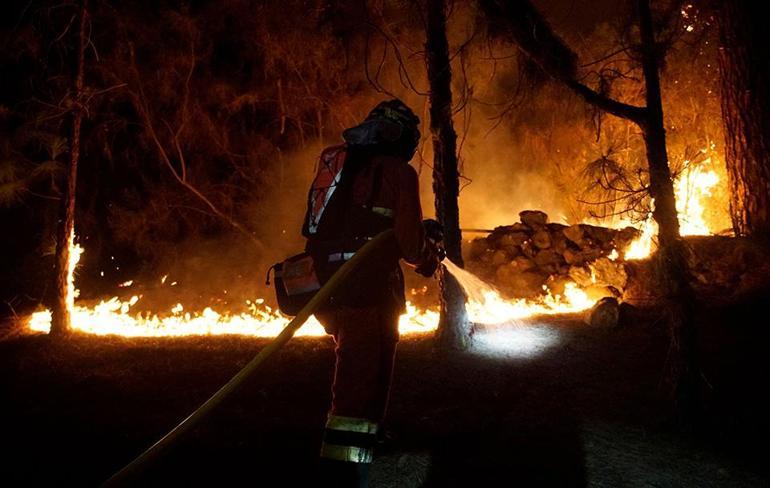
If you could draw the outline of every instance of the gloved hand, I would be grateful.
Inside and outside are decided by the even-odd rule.
[[[437,254],[433,254],[428,261],[420,265],[415,268],[415,272],[423,276],[428,277],[432,277],[438,268],[440,260]]]
[[[444,231],[443,227],[441,223],[434,219],[426,219],[422,222],[425,232],[426,238],[431,241],[435,243],[439,243],[443,241],[444,235]]]
[[[423,224],[425,230],[426,240],[432,251],[430,259],[425,263],[415,268],[417,273],[427,277],[433,276],[441,261],[446,257],[446,253],[441,243],[443,240],[443,226],[437,221],[433,219],[424,219]]]

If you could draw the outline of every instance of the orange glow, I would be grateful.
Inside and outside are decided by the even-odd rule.
[[[72,303],[70,310],[74,330],[95,335],[118,335],[126,337],[173,337],[193,335],[219,335],[232,334],[260,337],[275,337],[291,320],[265,304],[263,299],[247,300],[249,313],[234,314],[218,312],[210,308],[195,313],[187,312],[182,304],[177,304],[164,314],[149,314],[132,313],[132,309],[141,299],[140,294],[123,301],[116,296],[92,306]],[[467,307],[470,321],[481,324],[497,324],[537,315],[565,313],[585,310],[594,304],[574,283],[568,285],[563,296],[555,296],[549,293],[541,301],[504,300],[497,291],[471,274],[447,262],[453,273],[458,275],[469,296]],[[399,328],[401,334],[424,334],[436,330],[440,314],[434,309],[421,310],[411,303],[407,303],[407,312],[400,317]],[[49,332],[52,314],[47,309],[31,315],[27,323],[30,330],[38,332]],[[297,332],[297,336],[323,336],[326,332],[314,316]],[[73,244],[71,276],[83,249]],[[73,294],[78,292],[71,280]]]
[[[187,312],[181,302],[163,313],[143,314],[131,310],[143,297],[136,294],[126,301],[114,296],[95,305],[76,304],[75,299],[79,294],[74,282],[74,271],[84,249],[74,242],[74,234],[70,239],[70,263],[67,301],[75,330],[96,335],[118,335],[128,337],[149,337],[233,334],[260,337],[274,337],[289,323],[290,319],[267,305],[259,298],[245,301],[249,312],[239,314],[216,311],[208,307],[200,312]],[[533,300],[503,298],[497,290],[465,270],[457,267],[447,260],[445,266],[461,284],[468,295],[467,308],[470,321],[479,324],[500,324],[535,316],[579,312],[589,309],[596,301],[590,297],[573,282],[567,283],[563,295],[554,295],[546,288],[542,298]],[[706,199],[720,180],[716,172],[708,166],[713,163],[714,155],[697,166],[687,166],[674,183],[682,235],[705,235],[713,233],[705,217]],[[635,226],[641,230],[641,236],[620,253],[616,249],[608,257],[612,260],[623,259],[628,260],[648,258],[654,250],[657,225],[650,214],[644,222]],[[439,318],[438,309],[420,309],[408,301],[406,312],[400,317],[399,329],[402,334],[424,334],[436,330]],[[51,312],[44,310],[31,315],[26,324],[31,331],[49,332],[51,322]],[[324,328],[312,317],[297,333],[298,336],[325,336]],[[132,279],[118,285],[126,289],[134,284]],[[412,295],[424,294],[426,289],[412,290]],[[168,275],[161,277],[161,284],[167,283]],[[631,225],[631,222],[619,222],[621,226]]]
[[[686,166],[689,162],[685,161],[686,169],[680,173],[674,182],[674,187],[678,217],[680,225],[680,232],[681,236],[704,235],[712,235],[714,231],[706,220],[706,199],[712,195],[712,191],[720,182],[720,178],[716,171],[710,167],[714,165],[714,154],[696,166]],[[642,232],[641,236],[631,243],[623,253],[624,259],[631,260],[644,259],[650,256],[656,247],[655,240],[658,230],[657,224],[650,213],[645,221],[638,226]],[[713,152],[713,144],[711,148],[703,149],[703,153]]]

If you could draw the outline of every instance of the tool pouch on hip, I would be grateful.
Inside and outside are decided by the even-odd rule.
[[[268,278],[267,282],[269,286],[269,271],[274,270],[274,283],[279,310],[286,315],[294,316],[309,302],[320,288],[321,284],[316,273],[314,261],[311,255],[307,253],[302,253],[288,258],[282,262],[274,264],[268,271]]]

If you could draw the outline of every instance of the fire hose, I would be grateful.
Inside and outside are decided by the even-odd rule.
[[[255,357],[197,409],[159,440],[103,483],[103,487],[123,486],[133,478],[142,472],[162,455],[175,445],[183,436],[199,424],[219,405],[259,369],[271,356],[285,345],[320,305],[324,304],[330,297],[346,280],[352,271],[364,262],[393,235],[393,230],[388,230],[379,234],[360,249],[341,267],[270,343],[259,351]]]

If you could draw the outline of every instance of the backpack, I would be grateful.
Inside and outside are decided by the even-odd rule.
[[[295,315],[348,259],[370,239],[392,226],[392,217],[373,211],[373,199],[379,190],[381,175],[379,171],[374,175],[374,185],[365,205],[353,205],[353,185],[357,176],[367,165],[370,159],[363,151],[359,152],[344,145],[327,148],[321,155],[314,179],[308,193],[307,209],[302,231],[307,240],[305,252],[292,256],[270,268],[274,271],[276,292],[279,308],[284,314]],[[392,285],[382,273],[398,268],[397,257],[372,264],[349,278],[354,286],[343,286],[330,300],[330,304],[365,306],[376,303],[384,289]],[[375,278],[368,280],[367,274]]]

